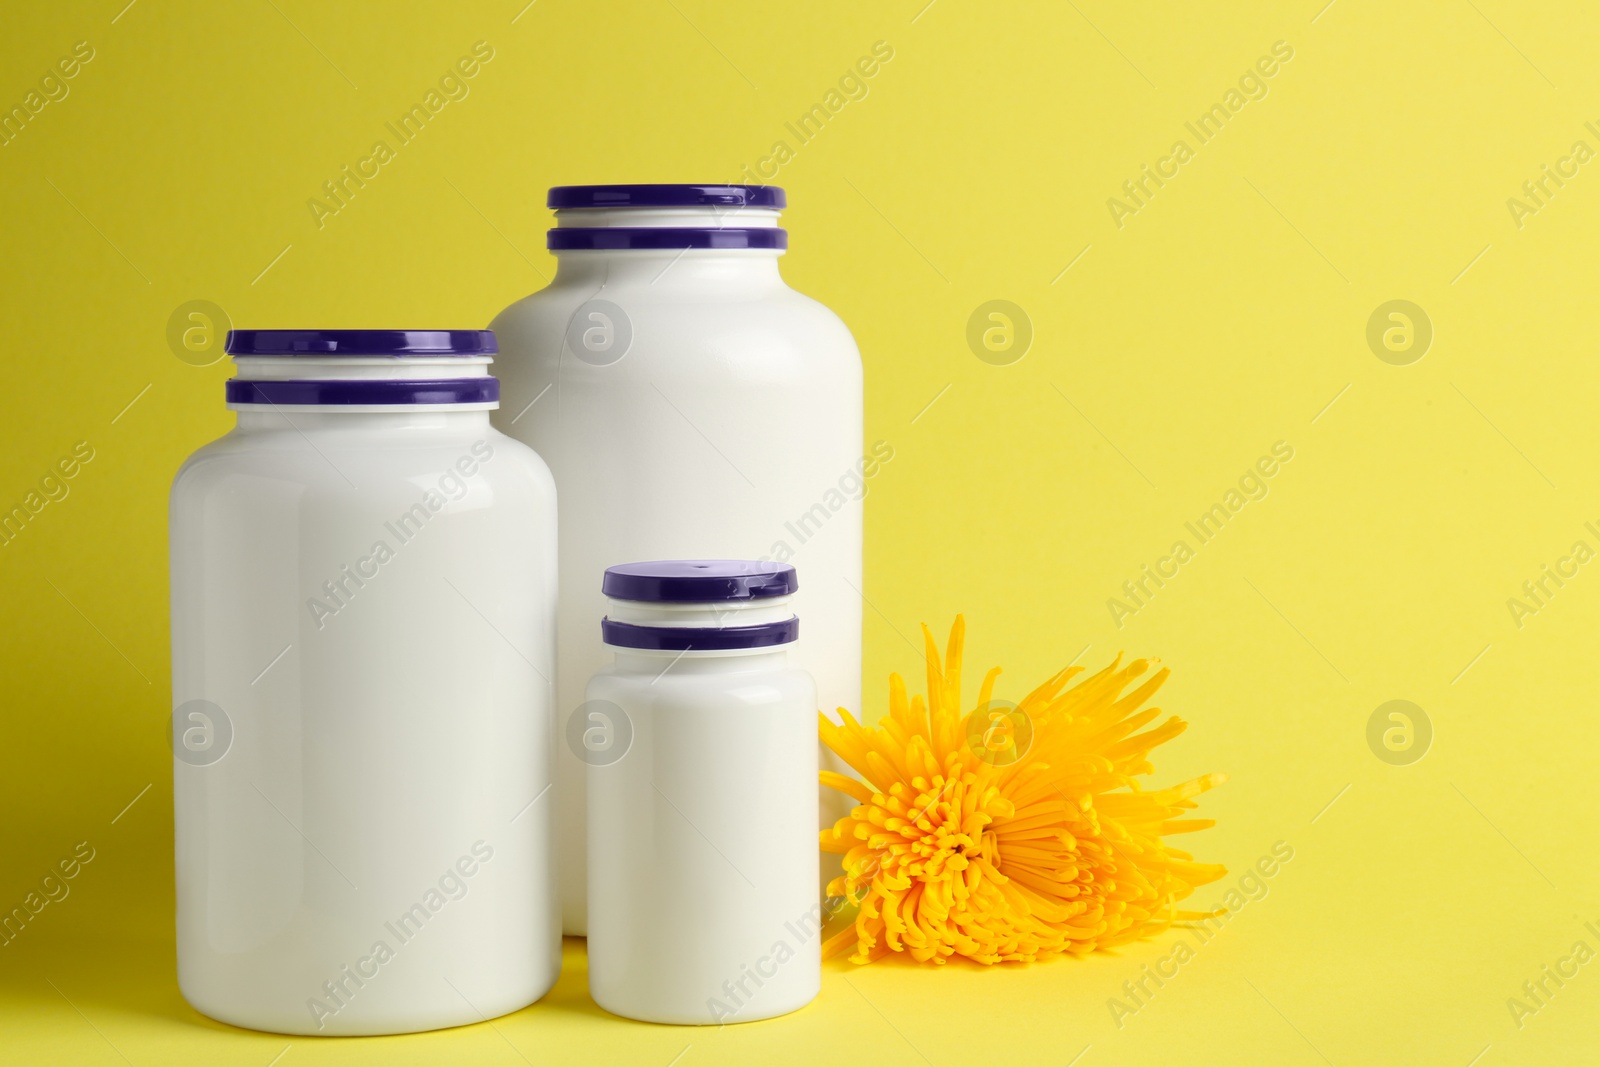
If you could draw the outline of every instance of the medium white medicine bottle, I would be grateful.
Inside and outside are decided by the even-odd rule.
[[[233,331],[227,342],[238,369],[225,390],[237,427],[189,457],[174,480],[170,512],[178,974],[182,994],[201,1013],[242,1027],[298,1034],[384,1034],[475,1022],[523,1007],[545,994],[558,974],[560,942],[552,863],[551,767],[556,577],[554,485],[538,455],[488,425],[499,384],[488,372],[496,342],[488,331]]]
[[[662,1023],[718,1024],[771,1018],[803,1007],[819,993],[824,910],[818,895],[816,692],[809,675],[788,661],[800,627],[794,612],[795,569],[789,565],[722,560],[650,562],[608,568],[602,586],[609,606],[600,628],[612,662],[592,677],[567,741],[587,761],[589,988],[596,1003],[616,1015]]]
[[[893,445],[863,446],[863,366],[851,333],[831,310],[788,287],[778,269],[789,238],[778,222],[786,195],[777,187],[733,185],[611,185],[557,187],[548,194],[557,221],[547,238],[559,264],[552,284],[505,309],[492,324],[503,350],[497,369],[506,393],[494,425],[532,446],[550,465],[561,497],[560,716],[570,717],[583,699],[583,681],[609,659],[593,622],[605,608],[594,578],[616,561],[708,557],[792,562],[808,576],[795,604],[807,627],[793,655],[816,679],[822,708],[860,708],[862,498]],[[558,755],[556,798],[565,932],[584,934],[583,764],[564,748]]]

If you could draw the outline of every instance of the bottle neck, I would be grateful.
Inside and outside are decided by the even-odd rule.
[[[488,427],[491,402],[474,404],[424,403],[405,405],[300,405],[284,403],[255,403],[230,405],[237,415],[236,427],[242,431],[304,430],[360,427],[362,431],[407,429],[477,433]],[[258,382],[396,382],[415,381],[434,382],[489,378],[493,359],[488,356],[442,357],[298,356],[235,356],[235,381]]]
[[[557,227],[582,229],[627,228],[711,229],[716,228],[778,229],[780,211],[774,208],[732,207],[724,205],[685,205],[673,207],[622,207],[562,209],[555,213]]]
[[[782,286],[778,263],[782,250],[758,248],[674,248],[656,249],[556,249],[558,265],[556,284],[598,287],[608,284],[641,283],[659,286],[712,283],[722,286]],[[779,227],[779,212],[775,209],[702,205],[698,206],[563,209],[556,212],[556,229],[693,229],[700,230],[733,229],[771,230]]]
[[[685,651],[679,641],[665,641],[666,648],[643,648],[607,642],[615,656],[617,668],[631,673],[659,675],[670,667],[674,674],[715,674],[751,672],[784,668],[787,662],[787,649],[792,646],[793,634],[776,644],[763,643],[747,648],[702,647],[716,642],[704,639],[714,631],[758,627],[777,628],[794,621],[792,595],[706,602],[650,602],[608,598],[603,628],[618,623],[665,633],[695,631],[700,635],[686,638],[691,647]]]
[[[712,602],[652,602],[607,598],[607,619],[634,625],[668,628],[713,628],[745,626],[778,622],[789,619],[794,615],[793,596],[775,596],[738,600],[727,600]]]
[[[390,358],[375,356],[235,356],[235,379],[246,381],[290,381],[301,380],[334,381],[407,380],[430,381],[490,377],[493,358],[488,356]]]

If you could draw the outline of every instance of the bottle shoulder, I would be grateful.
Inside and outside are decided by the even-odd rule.
[[[201,447],[185,459],[173,477],[172,499],[207,491],[225,483],[267,482],[357,494],[381,484],[396,484],[436,478],[449,472],[496,486],[520,484],[539,496],[554,497],[555,485],[549,467],[532,448],[487,424],[441,430],[416,428],[363,432],[358,428],[236,429]]]
[[[861,355],[851,331],[835,313],[816,300],[789,289],[755,299],[660,300],[655,294],[607,293],[602,297],[612,305],[596,311],[618,321],[601,324],[627,340],[621,357],[602,362],[579,359],[573,346],[583,344],[579,318],[592,291],[581,294],[552,292],[543,302],[514,304],[491,323],[501,343],[496,372],[515,394],[531,393],[523,376],[537,367],[547,374],[560,367],[563,384],[642,377],[652,380],[684,374],[739,372],[754,382],[772,377],[840,388],[858,387],[863,373]]]
[[[789,286],[779,275],[753,283],[724,284],[683,281],[673,285],[670,265],[660,281],[629,277],[620,279],[565,281],[559,277],[549,285],[510,304],[497,315],[489,326],[502,341],[532,332],[547,337],[551,329],[564,334],[580,308],[589,303],[612,305],[631,319],[694,319],[704,328],[713,328],[720,323],[754,319],[773,329],[811,329],[855,348],[853,337],[841,318],[823,303]]]
[[[696,710],[714,705],[752,708],[777,705],[789,706],[802,705],[813,711],[816,703],[814,680],[806,670],[792,664],[760,669],[742,670],[731,664],[727,670],[698,668],[688,673],[668,666],[672,661],[665,658],[658,667],[621,666],[614,662],[593,673],[587,686],[587,700],[607,700],[626,707],[641,706],[659,710],[676,709]]]

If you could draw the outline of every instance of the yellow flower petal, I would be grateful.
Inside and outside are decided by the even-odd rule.
[[[1179,817],[1196,806],[1193,798],[1227,780],[1216,773],[1160,790],[1144,791],[1137,778],[1151,772],[1150,751],[1183,732],[1187,724],[1175,716],[1148,730],[1162,712],[1144,706],[1170,674],[1139,658],[1124,665],[1120,655],[1105,669],[1080,681],[1081,667],[1066,668],[1032,691],[1016,708],[1031,733],[1002,740],[998,747],[969,741],[969,716],[986,725],[999,667],[984,675],[974,712],[960,712],[964,618],[956,617],[943,658],[926,626],[927,695],[908,699],[903,678],[890,675],[889,715],[870,727],[842,711],[840,724],[821,717],[820,737],[867,782],[824,771],[821,782],[858,802],[852,813],[819,836],[823,851],[842,854],[842,872],[828,890],[861,904],[854,923],[829,939],[823,950],[828,957],[854,947],[851,960],[862,965],[895,951],[937,966],[956,954],[985,965],[1088,952],[1147,937],[1179,921],[1210,917],[1210,912],[1177,911],[1174,904],[1226,872],[1165,843],[1164,836],[1206,829],[1213,820]]]

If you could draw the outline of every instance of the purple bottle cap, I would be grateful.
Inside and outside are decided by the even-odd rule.
[[[620,565],[606,568],[602,584],[603,595],[620,600],[666,603],[705,603],[784,596],[796,592],[798,584],[795,568],[788,564],[741,560],[663,560]]]

